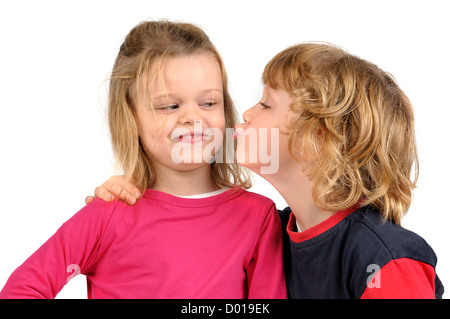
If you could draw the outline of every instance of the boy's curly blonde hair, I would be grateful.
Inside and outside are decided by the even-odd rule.
[[[263,74],[263,82],[271,87],[284,89],[290,94],[293,100],[290,108],[299,115],[290,132],[289,151],[294,158],[307,164],[307,171],[313,182],[313,197],[319,207],[326,210],[339,211],[357,204],[363,205],[370,204],[374,205],[386,219],[399,224],[403,215],[408,211],[412,198],[412,191],[416,186],[418,175],[418,161],[415,137],[413,108],[408,98],[399,87],[393,77],[373,64],[350,54],[339,48],[331,45],[318,43],[306,43],[293,46],[277,54],[267,65]],[[415,175],[411,176],[413,165]]]

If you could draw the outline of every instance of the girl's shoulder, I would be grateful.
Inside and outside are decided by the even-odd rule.
[[[83,207],[64,224],[72,224],[97,225],[101,224],[104,225],[108,223],[116,209],[119,205],[123,204],[118,201],[106,202],[99,198],[95,198],[91,203],[87,204]]]
[[[242,194],[236,199],[242,201],[242,202],[246,202],[249,204],[260,205],[261,207],[265,207],[272,208],[276,211],[275,207],[275,203],[269,198],[257,193],[252,192],[247,190],[241,189]]]

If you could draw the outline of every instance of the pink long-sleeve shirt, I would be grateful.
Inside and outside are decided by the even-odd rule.
[[[76,273],[86,274],[89,298],[286,298],[286,292],[282,253],[282,239],[280,221],[273,202],[265,197],[240,189],[232,189],[218,195],[200,199],[183,198],[148,189],[136,205],[131,206],[118,202],[107,203],[99,199],[87,205],[60,227],[58,231],[18,268],[12,274],[0,294],[0,298],[53,298]]]

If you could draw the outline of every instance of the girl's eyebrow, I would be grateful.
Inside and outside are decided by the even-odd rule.
[[[171,98],[176,96],[176,94],[172,93],[166,93],[157,96],[153,98],[153,100],[157,100],[167,98]],[[205,94],[213,92],[218,92],[222,94],[223,92],[223,90],[218,88],[211,88],[209,89],[205,89],[200,91],[200,93]]]
[[[167,93],[166,94],[162,94],[152,98],[154,99],[152,100],[158,100],[168,98],[173,98],[171,97],[175,96],[175,94]]]
[[[217,91],[221,93],[224,91],[222,89],[214,88],[210,88],[212,89],[207,89],[200,91],[203,93],[209,93],[215,91]]]

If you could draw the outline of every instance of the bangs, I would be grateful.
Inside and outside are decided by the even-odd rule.
[[[282,89],[291,92],[297,89],[303,81],[304,68],[303,61],[300,59],[302,51],[298,46],[294,47],[291,47],[277,54],[265,67],[262,78],[264,86],[265,84],[275,89]]]
[[[288,66],[289,64],[286,60],[288,59],[276,58],[279,56],[276,56],[267,64],[264,70],[262,78],[263,84],[269,86],[274,89],[278,89],[280,88],[289,91],[289,88],[293,88],[292,87],[287,78],[288,72],[291,71]]]
[[[278,75],[280,74],[279,69],[280,71],[280,66],[276,64],[272,59],[266,66],[263,73],[262,80],[263,84],[271,87],[275,89],[278,87],[279,83],[277,80]]]

